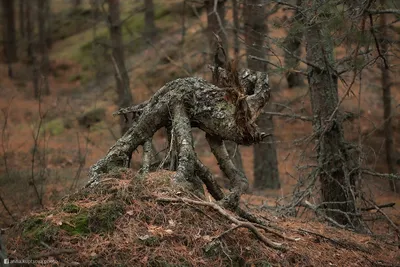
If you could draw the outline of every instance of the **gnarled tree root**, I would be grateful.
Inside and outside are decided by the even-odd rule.
[[[126,133],[111,147],[106,156],[91,167],[89,173],[90,177],[89,186],[97,184],[102,175],[116,168],[129,168],[132,152],[140,145],[144,146],[143,167],[141,172],[146,173],[150,170],[151,141],[155,132],[161,128],[166,128],[170,133],[173,149],[177,156],[177,162],[172,161],[170,167],[176,168],[175,181],[184,185],[200,195],[203,193],[203,182],[215,199],[221,202],[222,206],[234,211],[238,209],[240,197],[248,188],[248,182],[246,176],[232,162],[225,147],[223,140],[229,140],[244,145],[250,145],[260,141],[267,135],[259,132],[254,122],[260,111],[269,99],[269,91],[268,78],[265,73],[248,71],[244,71],[239,81],[244,86],[236,93],[232,93],[235,88],[219,88],[202,79],[196,78],[190,78],[178,79],[168,83],[156,92],[150,100],[136,106],[120,110],[118,114],[123,115],[132,114],[134,123]],[[206,138],[222,170],[229,179],[232,186],[231,192],[225,196],[210,172],[198,159],[194,150],[191,127],[198,127],[206,133]],[[221,77],[224,77],[225,70],[221,69]],[[237,96],[233,101],[231,95]],[[242,92],[249,92],[248,96]]]

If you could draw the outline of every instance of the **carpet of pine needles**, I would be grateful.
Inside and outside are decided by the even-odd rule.
[[[265,236],[274,241],[284,243],[287,249],[283,251],[271,249],[261,242],[247,228],[239,228],[220,235],[235,225],[210,207],[198,206],[186,203],[164,203],[156,200],[163,197],[185,198],[200,199],[172,182],[173,172],[163,171],[149,174],[145,179],[138,177],[128,169],[104,178],[98,186],[84,189],[63,199],[54,209],[31,214],[6,232],[6,243],[10,259],[31,259],[52,260],[60,265],[95,266],[280,266],[400,266],[400,249],[388,242],[376,240],[371,236],[358,234],[334,228],[318,222],[302,222],[294,218],[283,218],[271,213],[258,214],[269,221],[271,227],[283,229],[285,235],[297,241],[285,240],[264,232]]]

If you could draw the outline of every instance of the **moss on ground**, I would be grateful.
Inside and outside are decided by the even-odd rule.
[[[67,219],[63,223],[60,227],[64,230],[70,235],[75,236],[81,236],[86,235],[90,233],[90,230],[88,226],[88,214],[87,210],[81,210],[80,212],[75,215],[72,216]]]
[[[92,232],[99,233],[104,233],[113,231],[115,228],[115,221],[124,214],[124,206],[120,202],[114,201],[110,201],[96,206],[91,208],[88,215],[88,220],[89,228]]]
[[[63,133],[65,129],[64,124],[64,122],[62,118],[56,118],[46,123],[42,129],[42,133],[45,132],[50,133],[50,135],[55,136],[59,135]]]
[[[59,231],[58,227],[47,221],[42,217],[31,217],[22,223],[22,236],[28,240],[32,243],[37,244],[41,242],[45,242],[45,243],[49,244],[53,243],[56,239],[57,235]]]

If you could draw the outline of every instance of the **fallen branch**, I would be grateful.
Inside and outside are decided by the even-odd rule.
[[[395,174],[389,173],[388,174],[384,173],[373,172],[373,171],[363,169],[362,172],[362,173],[377,177],[390,179],[393,180],[400,180],[400,176]]]
[[[49,252],[43,253],[37,255],[32,257],[33,260],[41,259],[42,258],[46,258],[52,256],[54,257],[57,256],[65,254],[72,254],[77,253],[77,251],[73,249],[61,249],[57,250],[54,250]]]
[[[318,207],[312,204],[306,200],[300,205],[307,208],[308,208],[312,210],[317,214],[322,216],[326,220],[330,222],[336,226],[343,229],[347,228],[346,226],[341,224],[334,220],[330,217],[326,215],[318,209]]]
[[[377,208],[379,209],[383,208],[387,208],[394,207],[395,205],[395,203],[386,203],[388,204],[376,205],[372,206],[374,207],[363,208],[359,209],[362,211],[366,211],[377,210]]]
[[[329,241],[334,244],[342,247],[346,249],[348,249],[357,250],[362,252],[369,253],[369,249],[361,246],[357,244],[353,243],[348,243],[335,239],[331,238],[315,232],[308,230],[300,228],[299,231],[314,235],[321,238],[326,240]]]
[[[157,197],[157,201],[162,202],[177,202],[188,203],[197,205],[206,206],[213,208],[214,210],[218,212],[226,218],[237,225],[237,227],[228,231],[229,232],[237,228],[242,227],[246,228],[252,232],[259,240],[269,247],[280,250],[285,250],[285,247],[280,243],[274,242],[270,240],[265,237],[259,232],[254,224],[249,222],[243,222],[231,215],[223,208],[217,204],[213,202],[209,202],[199,201],[194,200],[185,198],[169,198],[162,197],[158,198]]]

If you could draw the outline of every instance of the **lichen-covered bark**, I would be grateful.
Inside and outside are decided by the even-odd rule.
[[[202,192],[204,194],[202,185],[200,180],[195,175],[195,167],[196,157],[193,145],[193,140],[191,132],[191,125],[190,120],[187,114],[185,104],[181,102],[176,102],[178,103],[173,103],[172,116],[172,124],[173,130],[176,136],[176,143],[178,154],[178,163],[177,170],[176,174],[174,178],[177,182],[181,183],[190,182],[194,187],[194,191],[198,192]]]
[[[241,195],[247,190],[249,185],[246,177],[244,173],[237,168],[232,161],[226,149],[222,139],[217,136],[213,136],[207,133],[206,137],[209,144],[212,152],[215,156],[218,162],[219,166],[224,173],[230,180],[232,186],[231,191],[223,200],[223,205],[230,208],[234,210],[237,206],[239,202]]]
[[[234,166],[223,144],[223,140],[229,140],[242,145],[249,145],[260,141],[265,137],[264,133],[258,132],[257,127],[254,123],[261,109],[269,99],[268,77],[262,73],[247,71],[241,77],[241,82],[247,86],[246,90],[250,94],[243,97],[241,106],[226,100],[227,91],[217,87],[200,78],[190,78],[178,79],[168,83],[154,94],[151,99],[134,107],[122,109],[116,113],[134,117],[135,121],[127,132],[110,149],[105,158],[98,161],[90,170],[90,180],[88,185],[92,185],[98,182],[102,174],[119,167],[129,167],[131,154],[138,146],[145,144],[145,153],[149,147],[149,141],[157,130],[164,127],[171,133],[171,138],[174,144],[173,148],[177,153],[177,172],[175,178],[177,182],[185,185],[189,184],[197,193],[202,191],[202,182],[206,185],[211,194],[217,199],[223,198],[223,193],[206,167],[197,159],[193,146],[191,128],[197,127],[206,132],[211,147],[223,171],[231,180],[233,188],[231,193],[223,200],[234,208],[238,203],[240,196],[249,186],[245,175]],[[238,109],[245,105],[252,121],[245,121],[246,125],[240,125],[241,121],[237,117]],[[150,168],[147,162],[145,168]]]

